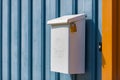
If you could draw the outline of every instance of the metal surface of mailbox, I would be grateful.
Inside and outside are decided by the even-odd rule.
[[[75,15],[69,15],[58,18],[48,21],[48,24],[52,24],[51,29],[51,71],[59,72],[63,73],[72,74],[78,74],[85,73],[85,14],[79,14]],[[71,27],[76,27],[76,31],[75,32],[71,32]],[[70,25],[73,24],[74,24],[74,26]]]

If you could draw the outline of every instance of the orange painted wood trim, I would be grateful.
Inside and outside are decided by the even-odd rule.
[[[102,47],[103,45],[102,50],[102,80],[117,80],[117,76],[116,78],[117,72],[117,16],[116,18],[117,14],[117,9],[116,4],[117,6],[116,1],[118,0],[102,0]]]
[[[117,12],[117,19],[118,17],[117,22],[117,27],[118,25],[117,32],[117,41],[118,47],[117,45],[118,49],[117,47],[118,50],[117,53],[118,51],[117,59],[118,57],[117,63],[118,67],[117,65],[117,76],[118,80],[120,80],[120,0],[118,0],[117,5],[118,5]]]

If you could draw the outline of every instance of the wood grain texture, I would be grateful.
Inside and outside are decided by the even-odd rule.
[[[117,28],[116,23],[117,23],[116,18],[117,17],[116,14],[116,0],[103,0],[102,4],[103,2],[102,10],[103,8],[102,13],[102,46],[103,44],[102,51],[103,49],[102,54],[102,80],[117,80],[116,75],[116,62],[117,58],[116,60],[117,50],[117,46],[116,42],[117,44],[116,38],[117,34],[116,36],[116,26]]]
[[[102,18],[103,18],[102,21],[102,45],[103,43],[102,50],[103,50],[102,53],[103,54],[102,59],[102,80],[112,80],[112,0],[103,0],[103,11],[102,15],[103,13]]]

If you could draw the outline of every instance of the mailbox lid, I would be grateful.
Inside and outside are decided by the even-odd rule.
[[[63,16],[58,18],[53,19],[48,21],[47,24],[55,25],[60,24],[68,24],[74,22],[82,20],[80,19],[85,19],[85,15],[86,17],[85,13],[81,13],[83,14],[70,15]]]

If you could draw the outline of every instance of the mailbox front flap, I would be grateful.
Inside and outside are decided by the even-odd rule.
[[[78,21],[85,18],[86,15],[84,13],[82,14],[72,15],[68,15],[57,18],[53,19],[48,21],[47,24],[55,25],[60,24],[66,24]]]

